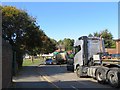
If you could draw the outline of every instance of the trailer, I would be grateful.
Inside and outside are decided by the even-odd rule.
[[[103,84],[104,83],[109,83],[112,87],[119,88],[120,86],[120,60],[106,59],[102,59],[101,57],[105,51],[104,42],[104,40],[100,37],[91,37],[83,36],[79,38],[78,39],[74,44],[74,59],[68,59],[67,62],[67,70],[70,71],[76,72],[77,76],[81,78],[82,77],[90,76],[91,77],[97,80],[98,82]]]

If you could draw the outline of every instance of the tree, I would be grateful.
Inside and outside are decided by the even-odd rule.
[[[18,66],[21,67],[22,65],[23,58],[22,57],[23,55],[26,51],[33,55],[37,50],[41,48],[43,44],[42,41],[42,37],[44,32],[38,28],[40,27],[36,25],[36,19],[31,16],[28,15],[28,13],[22,10],[17,9],[16,7],[8,6],[2,6],[0,7],[2,11],[2,37],[10,43],[15,51],[16,51],[16,57],[17,57],[16,59],[18,63]]]
[[[91,34],[89,34],[88,37],[93,37],[93,35]]]
[[[113,36],[107,29],[101,32],[102,36],[102,38],[106,39],[105,40],[105,46],[106,48],[110,48],[115,46],[115,42],[113,40]]]
[[[96,32],[92,34],[94,35],[92,36],[100,37],[100,35],[101,33]]]
[[[49,49],[49,51],[50,53],[55,51],[57,47],[57,41],[53,39],[50,38]]]
[[[64,38],[64,40],[59,40],[58,43],[59,47],[60,45],[64,46],[66,51],[71,50],[73,49],[74,41],[73,39],[68,38]]]
[[[90,34],[88,36],[92,35],[90,36],[95,36],[100,37],[102,34],[102,38],[104,38],[105,47],[108,48],[115,47],[115,42],[113,40],[113,35],[110,33],[112,32],[110,32],[106,29],[100,32],[96,32],[92,34],[94,35]]]
[[[58,45],[63,45],[63,40],[59,40],[58,43]]]
[[[65,44],[65,49],[68,50],[72,50],[74,44],[74,40],[72,39],[66,38],[63,40],[64,46]]]

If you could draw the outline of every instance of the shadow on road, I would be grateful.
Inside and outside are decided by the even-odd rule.
[[[50,65],[44,66],[46,65],[40,65],[42,66],[37,67],[39,66],[27,66],[23,67],[19,73],[18,74],[18,75],[13,78],[13,80],[14,84],[12,88],[30,88],[34,90],[36,88],[40,89],[44,88],[49,90],[49,89],[53,88],[51,89],[58,89],[60,88],[62,90],[70,89],[73,90],[80,90],[85,88],[90,89],[88,88],[94,89],[99,88],[104,89],[109,88],[109,90],[120,90],[118,89],[114,89],[112,88],[108,85],[107,84],[103,85],[97,83],[90,80],[83,80],[79,78],[78,80],[76,79],[77,80],[72,80],[72,77],[75,77],[74,73],[72,72],[67,71],[66,69],[66,65],[61,65],[63,66],[57,65]],[[52,76],[57,76],[57,75],[61,77],[63,79],[59,79],[59,78],[58,76],[58,80],[50,81],[52,82],[42,80],[42,77],[40,76],[47,76],[51,79]],[[67,78],[69,79],[66,79]]]
[[[52,82],[58,87],[56,87],[50,83],[49,82],[41,81],[39,82],[17,82],[13,85],[15,86],[11,88],[14,88],[19,89],[20,88],[24,89],[25,88],[29,88],[34,90],[35,89],[57,89],[58,90],[59,89],[64,90],[68,89],[77,90],[82,90],[86,89],[85,90],[92,89],[95,90],[93,89],[97,90],[96,89],[104,90],[102,89],[116,90],[120,90],[116,88],[112,88],[108,86],[107,88],[106,85],[96,85],[96,83],[91,81],[66,81]],[[88,84],[89,82],[90,84],[91,85]]]
[[[55,88],[53,85],[47,82],[43,81],[39,82],[18,82],[14,83],[13,88]]]
[[[74,72],[67,71],[66,65],[49,65],[43,66],[45,65],[41,65],[38,67],[37,68],[38,71],[42,71],[42,74],[51,76],[54,75],[59,75],[67,73],[72,73]],[[49,69],[49,70],[48,71],[48,69]]]
[[[26,78],[34,76],[36,77],[40,76],[40,72],[42,75],[54,76],[52,75],[59,75],[67,73],[72,73],[74,72],[67,71],[66,66],[67,65],[41,65],[39,66],[23,66],[21,70],[18,72],[17,77],[18,79],[22,77],[22,78]]]

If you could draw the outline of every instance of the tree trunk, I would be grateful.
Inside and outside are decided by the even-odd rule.
[[[32,63],[34,63],[34,56],[32,56]]]

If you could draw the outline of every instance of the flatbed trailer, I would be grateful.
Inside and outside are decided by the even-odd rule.
[[[120,60],[118,59],[103,59],[102,58],[101,63],[103,66],[106,65],[115,65],[120,66]],[[94,63],[99,63],[100,60],[94,60]]]
[[[120,60],[116,60],[108,59],[104,59],[106,60],[102,60],[102,64],[113,64],[120,65]]]

